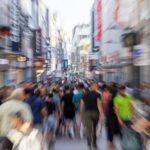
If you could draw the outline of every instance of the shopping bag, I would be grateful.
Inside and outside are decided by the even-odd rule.
[[[140,134],[136,132],[132,129],[128,127],[126,127],[122,129],[122,146],[123,150],[143,150],[142,144],[143,146],[142,140]]]

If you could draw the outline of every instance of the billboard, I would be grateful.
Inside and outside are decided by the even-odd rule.
[[[146,66],[150,65],[150,61],[149,57],[150,59],[150,54],[148,45],[140,44],[142,45],[138,45],[134,46],[133,56],[134,58],[134,65],[137,66]]]
[[[34,52],[36,55],[41,54],[42,50],[42,30],[39,28],[40,29],[34,30]]]
[[[96,38],[97,42],[100,42],[102,39],[102,0],[96,0],[96,25],[97,29]]]

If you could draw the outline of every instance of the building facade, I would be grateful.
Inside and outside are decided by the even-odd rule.
[[[87,75],[88,73],[88,66],[89,68],[88,63],[89,59],[88,55],[90,46],[90,28],[89,24],[81,24],[83,25],[78,25],[74,27],[72,41],[72,49],[71,53],[72,57],[71,55],[72,61],[71,59],[72,66],[72,70],[74,70],[74,72],[79,74],[83,76]]]

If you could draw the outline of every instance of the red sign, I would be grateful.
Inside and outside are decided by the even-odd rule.
[[[118,52],[115,52],[110,55],[108,55],[106,59],[107,59],[107,62],[111,62],[112,61],[117,60],[119,55]]]
[[[37,70],[39,70],[43,69],[45,63],[45,59],[43,58],[35,58],[34,61],[34,65]]]
[[[97,0],[96,3],[96,16],[97,28],[97,32],[96,39],[97,41],[101,41],[102,37],[102,0]]]
[[[119,15],[120,5],[120,0],[115,0],[116,2],[115,17],[114,15],[115,22],[116,20],[118,22]]]

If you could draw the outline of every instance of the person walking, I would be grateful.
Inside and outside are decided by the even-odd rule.
[[[74,135],[74,127],[75,111],[75,106],[73,102],[73,93],[71,93],[70,88],[67,84],[65,87],[65,94],[62,98],[61,103],[61,116],[65,119],[66,133],[67,135],[69,132],[69,136],[70,134],[73,139]]]
[[[0,135],[3,136],[7,135],[7,134],[11,128],[10,122],[11,118],[11,115],[10,114],[20,111],[22,113],[24,121],[25,121],[25,125],[27,129],[31,126],[33,122],[33,118],[31,110],[29,105],[24,102],[23,102],[26,98],[27,96],[24,91],[25,90],[21,88],[17,88],[19,89],[14,90],[11,95],[8,99],[8,101],[4,103],[0,106]]]
[[[25,89],[26,93],[29,95],[27,99],[26,98],[26,103],[30,105],[32,112],[34,121],[33,122],[35,127],[39,129],[42,127],[43,118],[42,114],[43,106],[44,108],[44,103],[40,96],[40,90],[36,89],[34,93],[33,92],[31,89]]]
[[[131,122],[134,116],[134,109],[132,99],[133,98],[127,95],[126,94],[126,87],[124,86],[120,86],[118,90],[118,93],[114,100],[115,111],[119,122],[122,127],[126,126],[124,125],[128,126],[132,124]]]
[[[78,86],[78,93],[76,94],[74,94],[73,98],[73,102],[75,106],[76,110],[76,129],[78,136],[78,137],[82,138],[80,134],[81,122],[82,124],[80,114],[80,103],[84,93],[84,86],[81,82]]]
[[[114,108],[114,97],[116,96],[115,87],[112,85],[113,86],[109,85],[110,86],[106,85],[104,88],[103,94],[104,98],[104,109],[106,120],[106,125],[107,133],[108,143],[110,147],[114,147],[113,141],[114,135],[121,135],[120,126],[118,122],[117,116],[116,116]]]
[[[96,129],[101,115],[101,120],[104,120],[104,117],[102,103],[102,98],[100,94],[98,93],[97,92],[97,84],[95,83],[91,83],[91,91],[90,91],[84,95],[81,101],[81,109],[80,107],[81,114],[81,118],[84,111],[85,123],[86,130],[87,142],[89,150],[92,150],[90,149],[94,148],[94,150],[98,149],[97,142]]]

